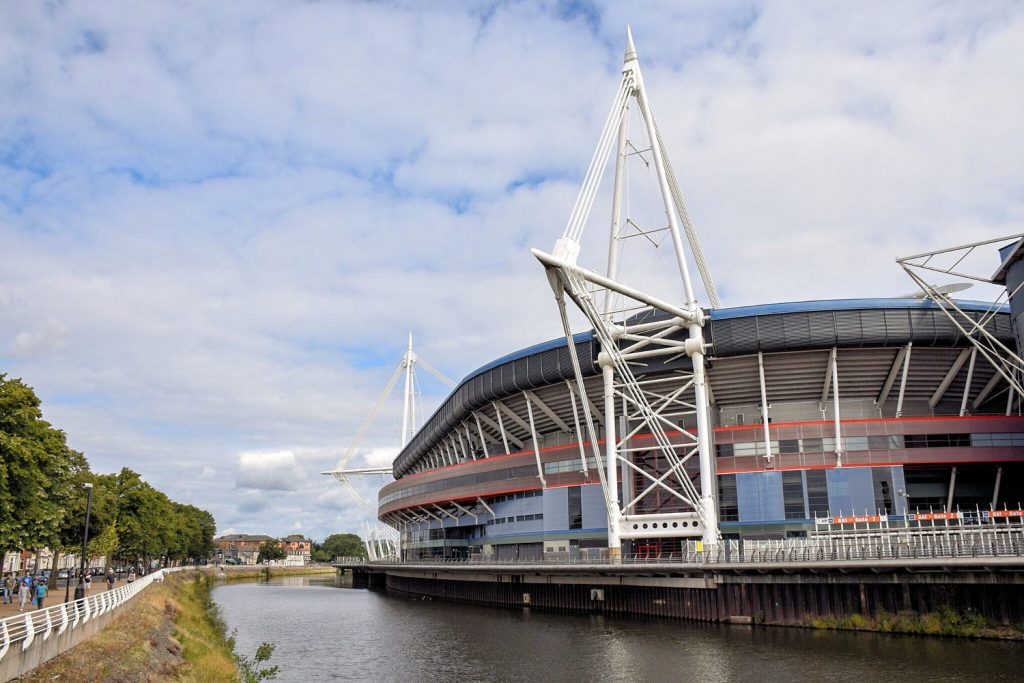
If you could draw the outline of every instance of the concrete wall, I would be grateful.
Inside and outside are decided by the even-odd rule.
[[[95,617],[73,629],[69,628],[62,634],[58,635],[56,627],[45,640],[42,635],[37,635],[27,649],[22,649],[22,642],[14,642],[0,661],[0,681],[8,681],[30,671],[91,637],[101,630],[120,613],[120,608]]]

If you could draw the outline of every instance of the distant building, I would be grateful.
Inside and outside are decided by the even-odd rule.
[[[235,534],[229,534],[213,540],[219,560],[226,562],[230,560],[234,563],[250,565],[256,564],[260,545],[267,541],[279,541],[273,537],[265,535]]]
[[[283,564],[302,566],[311,562],[312,541],[299,534],[290,535],[280,539],[266,535],[236,534],[229,534],[215,539],[214,544],[219,561],[250,565],[256,565],[260,547],[264,542],[271,541],[278,543],[287,555]]]
[[[286,554],[286,564],[293,565],[305,565],[311,562],[312,541],[299,534],[293,534],[281,539],[280,543]]]

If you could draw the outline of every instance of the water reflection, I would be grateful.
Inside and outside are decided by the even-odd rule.
[[[400,598],[347,588],[331,578],[290,577],[269,582],[224,585],[213,593],[230,627],[237,629],[240,649],[251,654],[264,639],[278,645],[273,662],[281,665],[280,681],[512,681],[535,680],[580,681],[874,681],[878,680],[995,681],[1021,680],[1018,663],[1024,656],[1024,644],[768,628],[632,620],[479,607]]]

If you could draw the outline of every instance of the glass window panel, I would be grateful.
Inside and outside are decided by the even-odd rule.
[[[719,513],[721,521],[738,521],[738,507],[736,487],[736,478],[735,474],[727,474],[719,476]]]
[[[805,518],[805,513],[803,483],[802,471],[784,471],[782,474],[782,481],[785,517],[787,519],[801,519]]]
[[[809,512],[811,517],[818,517],[826,515],[829,509],[826,475],[825,470],[809,470],[805,471]]]
[[[868,442],[868,437],[864,436],[852,436],[846,438],[846,447],[847,451],[861,451],[868,450],[869,447]]]
[[[822,439],[818,438],[806,438],[802,440],[803,451],[806,453],[818,453],[823,451]]]

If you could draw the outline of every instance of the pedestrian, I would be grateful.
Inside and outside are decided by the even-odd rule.
[[[112,567],[108,569],[106,577],[107,590],[112,590],[116,581],[116,576]]]
[[[37,608],[42,609],[44,605],[44,600],[48,591],[48,587],[45,581],[41,580],[37,582],[36,589]]]
[[[136,577],[136,576],[134,568],[132,568],[129,572],[127,579],[127,583],[129,584],[133,583]]]
[[[26,604],[31,600],[31,595],[30,597],[32,580],[27,571],[19,581],[19,611],[23,611]]]
[[[3,604],[12,604],[12,590],[14,586],[14,582],[9,572],[4,575],[2,587],[3,600]]]
[[[89,573],[86,573],[84,580],[85,595],[88,595],[91,587],[91,577]]]

